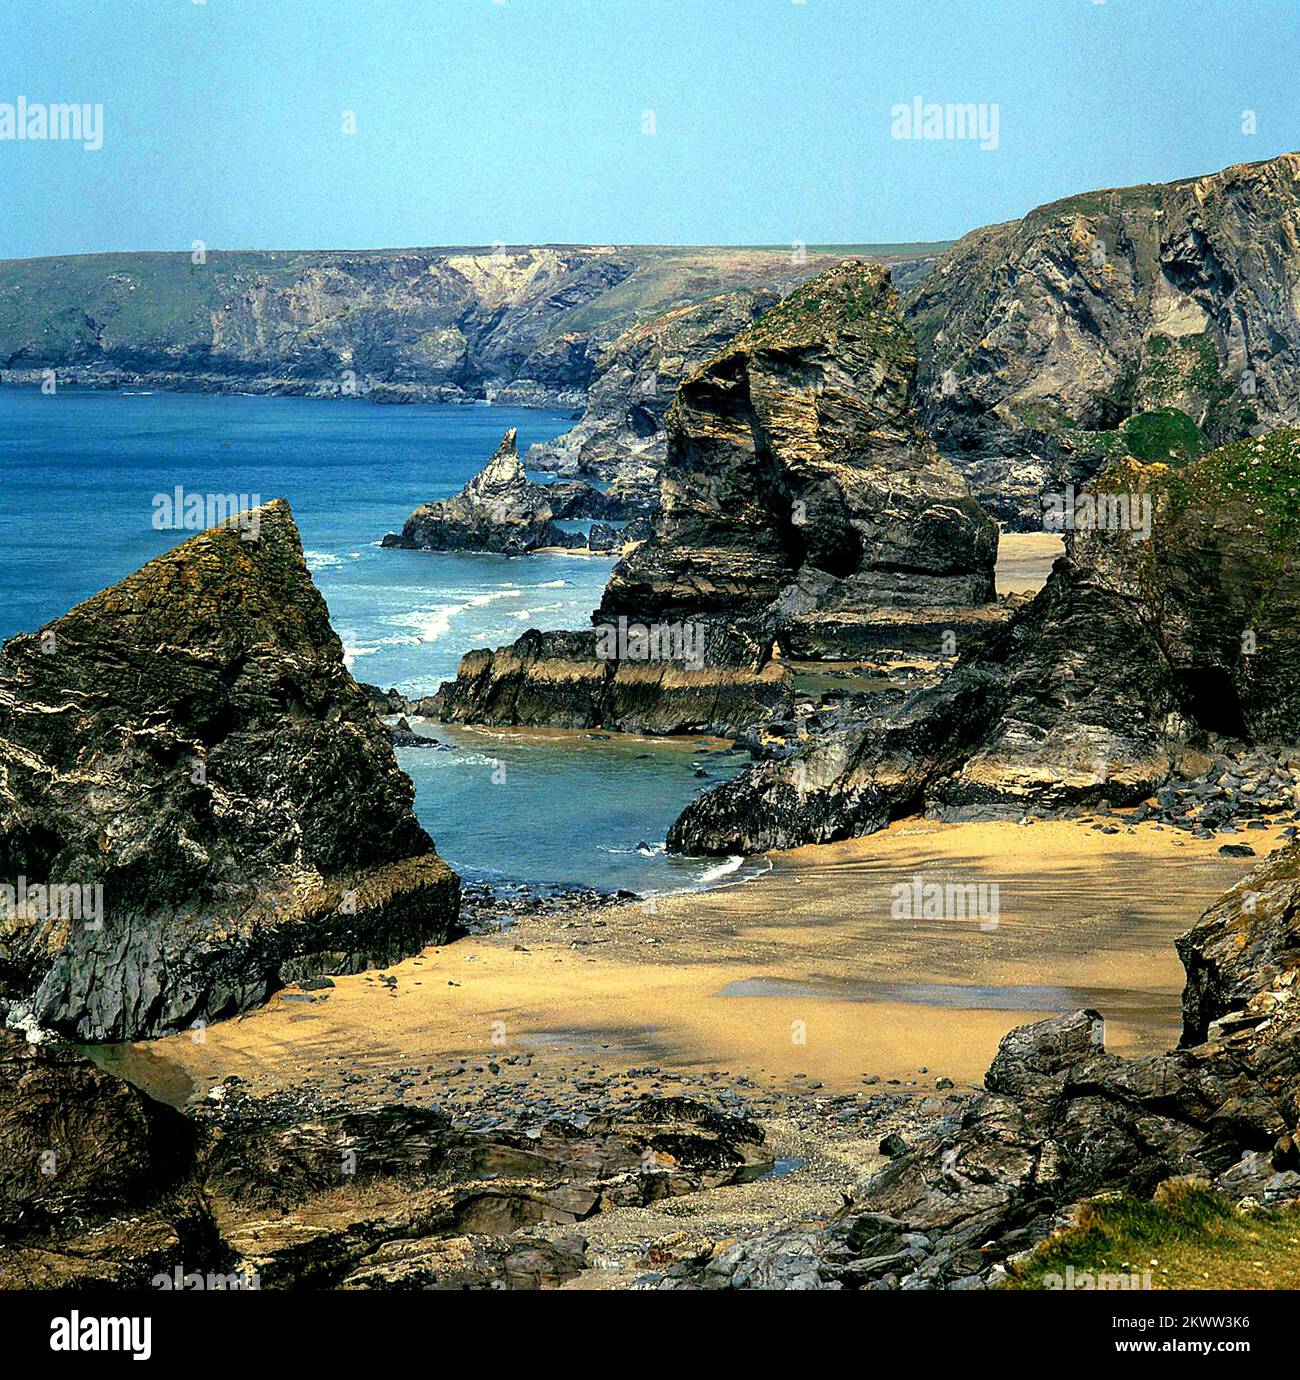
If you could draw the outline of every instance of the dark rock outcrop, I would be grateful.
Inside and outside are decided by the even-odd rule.
[[[907,303],[907,318],[919,339],[921,415],[939,447],[963,472],[975,493],[997,516],[1028,530],[1042,525],[1041,490],[1089,480],[1116,453],[1147,460],[1164,458],[1169,448],[1223,445],[1257,429],[1294,425],[1300,418],[1300,155],[1288,154],[1266,162],[1236,166],[1212,175],[1168,184],[1085,193],[1038,208],[1022,220],[973,231],[944,255]]]
[[[83,1223],[151,1205],[176,1186],[192,1167],[196,1135],[186,1118],[56,1043],[30,1043],[19,1034],[0,1027],[0,1231],[48,1230],[65,1223]]]
[[[181,1260],[194,1269],[223,1267],[227,1258],[207,1204],[192,1182],[201,1134],[185,1116],[151,1098],[58,1043],[32,1044],[16,1033],[0,1027],[0,1289],[93,1284],[140,1288]]]
[[[818,656],[920,645],[938,655],[946,635],[998,623],[990,605],[997,530],[922,433],[913,408],[915,352],[884,269],[851,261],[814,280],[758,318],[682,384],[667,416],[669,460],[660,482],[661,507],[648,538],[629,543],[607,586],[591,632],[528,634],[510,648],[471,653],[440,697],[442,717],[466,722],[733,733],[790,714],[793,681],[777,654]],[[704,648],[694,658],[625,652],[626,631],[646,637],[688,639]],[[617,649],[612,657],[600,650],[612,639]]]
[[[1214,732],[1256,743],[1300,741],[1300,555],[1300,432],[1285,431],[1231,445],[1181,469],[1119,462],[1093,487],[1096,501],[1125,498],[1131,514],[1150,515],[1149,540],[1139,526],[1068,531],[1067,551],[1034,601],[966,654],[943,684],[909,695],[901,704],[813,743],[789,760],[757,766],[692,803],[669,832],[670,847],[703,852],[757,851],[866,833],[922,807],[947,818],[1007,815],[1100,803],[1137,804],[1162,786],[1180,750]]]
[[[184,1115],[158,1103],[64,1048],[28,1045],[13,1032],[0,1031],[0,1288],[90,1286],[248,1288],[555,1288],[587,1267],[585,1241],[573,1226],[607,1208],[634,1206],[756,1177],[772,1167],[760,1129],[751,1121],[685,1098],[659,1098],[573,1120],[529,1116],[527,1106],[518,1107],[518,1125],[487,1132],[458,1129],[440,1109],[386,1103],[353,1109],[292,1091],[257,1100],[230,1083]]]
[[[553,485],[539,485],[528,479],[517,451],[517,429],[509,428],[488,464],[454,497],[419,505],[407,520],[401,534],[386,534],[382,543],[384,547],[436,551],[482,551],[514,556],[545,547],[587,545],[586,539],[556,526],[557,520],[623,517],[625,506],[583,481],[559,481]]]
[[[1164,1055],[1130,1060],[1104,1052],[1102,1019],[1087,1009],[1015,1030],[1005,1038],[984,1080],[987,1091],[916,1147],[879,1169],[830,1227],[797,1237],[778,1232],[744,1243],[670,1283],[716,1287],[756,1287],[793,1251],[801,1253],[806,1287],[894,1288],[982,1287],[1014,1256],[1045,1237],[1081,1198],[1111,1189],[1148,1197],[1166,1180],[1192,1175],[1236,1201],[1268,1206],[1300,1201],[1300,1099],[1300,847],[1293,845],[1268,860],[1229,892],[1177,944],[1190,978],[1184,994],[1185,1047]]]
[[[435,699],[434,715],[443,721],[522,727],[597,728],[655,734],[707,732],[725,735],[790,714],[793,682],[789,670],[769,657],[769,648],[720,620],[701,620],[687,626],[675,625],[659,634],[653,627],[625,624],[620,648],[617,624],[581,631],[528,632],[507,648],[474,650],[462,659],[456,679],[443,685]]]
[[[226,1016],[256,1005],[283,983],[316,972],[351,971],[396,960],[448,935],[456,923],[458,882],[412,813],[413,785],[398,767],[385,729],[347,670],[323,600],[310,580],[289,508],[279,500],[194,537],[35,633],[12,638],[0,653],[0,882],[9,888],[0,944],[0,991],[45,1025],[87,1041],[139,1039]]]
[[[855,654],[865,649],[918,643],[938,652],[941,629],[960,627],[972,611],[991,601],[998,532],[951,465],[939,457],[922,429],[914,405],[915,349],[886,270],[852,260],[806,284],[749,326],[682,384],[667,415],[668,458],[660,483],[661,512],[651,538],[634,548],[613,571],[600,615],[663,619],[716,615],[761,618],[794,655]]]

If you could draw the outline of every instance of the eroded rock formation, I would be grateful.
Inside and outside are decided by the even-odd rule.
[[[208,1288],[555,1288],[589,1266],[580,1224],[595,1213],[748,1180],[772,1167],[755,1123],[684,1098],[647,1097],[635,1105],[575,1121],[518,1113],[518,1126],[489,1132],[461,1130],[438,1108],[388,1104],[351,1108],[289,1093],[257,1100],[226,1084],[219,1096],[177,1113],[56,1045],[29,1045],[11,1031],[0,1031],[0,1288],[145,1287],[197,1277]]]
[[[1256,429],[1295,425],[1300,412],[1300,154],[1288,155],[1185,181],[1085,193],[1038,208],[1022,220],[975,230],[944,255],[907,303],[907,319],[919,338],[921,414],[943,453],[957,463],[978,497],[998,516],[1029,530],[1042,524],[1041,490],[1089,479],[1117,453],[1151,461],[1231,442]]]
[[[660,487],[661,512],[652,535],[615,568],[601,605],[601,615],[661,619],[716,615],[762,619],[794,654],[830,655],[918,641],[938,653],[940,630],[961,627],[972,611],[991,602],[998,532],[951,465],[940,458],[922,429],[914,404],[916,351],[885,269],[848,261],[806,284],[746,328],[682,384],[667,415],[668,456]]]
[[[605,349],[597,361],[583,416],[574,428],[552,442],[531,447],[527,458],[532,469],[555,469],[560,475],[594,475],[617,482],[620,492],[654,493],[668,451],[664,417],[680,384],[780,297],[776,289],[745,289],[681,306],[630,327]]]
[[[348,671],[323,600],[311,582],[288,505],[279,500],[194,537],[40,630],[11,639],[0,653],[0,883],[8,888],[0,934],[0,994],[40,1023],[87,1041],[139,1039],[254,1007],[286,981],[317,972],[349,971],[389,962],[446,937],[456,924],[458,881],[412,813],[413,786],[397,765],[386,731]]]
[[[528,632],[507,648],[474,650],[462,659],[456,679],[441,687],[432,711],[441,721],[524,727],[601,728],[640,733],[669,734],[704,732],[727,735],[789,714],[792,701],[792,678],[788,670],[769,656],[770,647],[719,620],[701,620],[684,630],[680,625],[664,630],[651,656],[650,627],[626,629],[620,648],[617,625],[582,631]]]
[[[387,534],[381,544],[386,547],[435,551],[482,551],[514,556],[545,547],[588,545],[585,537],[557,527],[558,520],[622,518],[628,505],[581,481],[569,480],[543,486],[528,479],[517,451],[517,428],[508,429],[487,465],[454,497],[419,505],[408,518],[401,534]]]
[[[1150,515],[1149,540],[1139,523],[1067,531],[1067,552],[1033,602],[962,657],[949,678],[819,740],[786,761],[758,765],[692,803],[669,832],[670,847],[701,852],[757,851],[872,832],[892,818],[924,809],[948,818],[1005,816],[1102,802],[1134,805],[1152,795],[1171,772],[1177,752],[1213,732],[1255,743],[1300,742],[1300,555],[1300,432],[1284,431],[1227,446],[1181,469],[1119,461],[1094,485],[1094,499],[1124,498],[1131,516]]]

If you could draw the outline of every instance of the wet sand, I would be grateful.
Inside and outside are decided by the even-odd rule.
[[[466,939],[377,973],[338,978],[329,994],[281,992],[267,1007],[202,1031],[119,1052],[144,1082],[203,1088],[236,1073],[263,1091],[311,1078],[323,1088],[383,1084],[393,1070],[463,1068],[472,1076],[492,1060],[527,1054],[532,1077],[549,1082],[585,1071],[622,1071],[641,1065],[682,1075],[721,1070],[768,1087],[856,1090],[870,1077],[924,1089],[942,1075],[962,1086],[976,1085],[1005,1031],[1054,1011],[1092,1005],[1106,1015],[1108,1047],[1122,1053],[1157,1051],[1177,1043],[1182,972],[1171,942],[1253,862],[1218,856],[1218,840],[1196,841],[1150,824],[1106,835],[1079,821],[942,825],[906,820],[872,837],[776,854],[769,876],[738,886],[521,921],[504,934]],[[996,920],[895,918],[892,887],[915,879],[999,887]],[[1276,844],[1272,832],[1249,836],[1261,856]]]

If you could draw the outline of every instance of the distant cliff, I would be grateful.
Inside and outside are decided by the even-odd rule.
[[[490,401],[536,406],[581,407],[600,351],[629,326],[690,302],[742,288],[786,291],[838,257],[775,249],[544,246],[350,251],[127,253],[0,262],[0,383],[31,384],[52,368],[64,382],[88,385],[369,397],[377,401]],[[893,252],[882,257],[905,265],[917,259]]]
[[[1118,453],[1144,461],[1185,459],[1254,432],[1300,421],[1300,154],[1288,155],[1185,181],[1084,193],[1036,209],[1023,219],[972,231],[944,255],[906,303],[907,320],[918,337],[922,419],[941,450],[963,471],[975,492],[999,516],[1025,528],[1041,524],[1040,491],[1089,478]]]

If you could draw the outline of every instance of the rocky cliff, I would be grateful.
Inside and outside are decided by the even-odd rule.
[[[573,246],[446,248],[361,251],[226,252],[196,246],[191,254],[128,253],[0,262],[0,382],[33,384],[50,368],[63,382],[106,387],[125,386],[365,397],[382,402],[491,400],[520,406],[581,407],[601,349],[629,326],[686,303],[738,288],[786,289],[834,260],[815,254],[796,264],[787,250]],[[919,259],[916,253],[887,257],[908,267]]]
[[[664,417],[681,383],[779,298],[777,290],[749,289],[721,295],[677,308],[631,327],[605,348],[597,358],[584,412],[577,426],[553,442],[530,447],[528,462],[533,469],[552,469],[564,475],[594,474],[633,491],[653,491],[668,451]]]
[[[87,1041],[138,1039],[227,1016],[255,1005],[284,982],[313,972],[350,971],[394,960],[448,935],[457,919],[458,882],[414,817],[412,783],[398,768],[386,731],[344,666],[342,648],[307,570],[289,507],[279,500],[190,539],[34,634],[15,636],[0,651],[0,880],[5,912],[0,934],[0,994],[43,1024]]]
[[[669,832],[670,847],[705,852],[757,851],[872,832],[898,816],[926,808],[948,818],[1006,815],[1099,803],[1135,804],[1151,796],[1171,773],[1177,754],[1213,733],[1250,743],[1300,744],[1300,544],[1300,431],[1282,431],[1225,447],[1183,468],[1116,461],[1073,514],[1129,516],[1123,525],[1068,528],[1067,549],[1040,594],[1007,625],[967,652],[943,684],[915,692],[816,741],[788,760],[756,767],[693,802]]]
[[[800,655],[854,654],[867,648],[918,641],[938,652],[941,629],[960,625],[971,610],[992,600],[997,531],[950,464],[938,456],[920,424],[914,403],[916,351],[885,269],[850,260],[806,284],[747,328],[682,384],[667,415],[668,459],[660,484],[661,513],[652,536],[616,566],[601,604],[601,615],[667,618],[719,614],[765,618],[788,649]]]
[[[1261,429],[1294,425],[1300,413],[1300,155],[1289,155],[1185,181],[1080,194],[1039,208],[1021,220],[973,231],[946,253],[907,302],[907,319],[919,338],[921,414],[932,435],[995,514],[1027,529],[1040,526],[1042,488],[1089,479],[1115,451],[1146,460],[1167,458],[1170,446],[1204,450]]]

